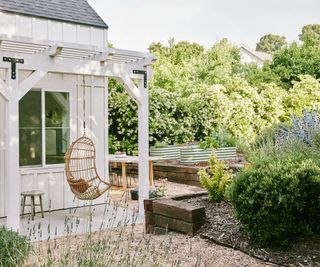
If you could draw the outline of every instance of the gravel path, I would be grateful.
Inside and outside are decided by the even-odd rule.
[[[210,241],[200,238],[199,235],[192,237],[177,233],[170,232],[166,235],[148,235],[144,234],[144,225],[139,224],[132,227],[133,226],[120,227],[93,233],[89,239],[87,234],[58,238],[54,240],[33,243],[34,251],[25,266],[47,266],[49,255],[52,262],[51,266],[80,266],[134,266],[138,267],[143,266],[147,267],[158,266],[180,266],[187,267],[191,266],[204,267],[245,267],[272,266],[238,251],[218,245]],[[203,189],[198,187],[167,182],[167,196],[173,196],[202,191]],[[125,192],[117,190],[113,190],[110,194],[111,199],[128,208],[133,210],[137,209],[137,201],[130,200]],[[95,257],[95,265],[86,265],[85,263],[93,254]],[[89,245],[87,240],[91,240]]]
[[[244,253],[220,246],[200,238],[199,236],[191,237],[182,234],[170,232],[166,235],[144,235],[144,225],[140,224],[133,227],[119,228],[92,234],[93,243],[98,240],[103,240],[111,244],[111,246],[106,246],[104,251],[100,251],[102,256],[97,257],[97,262],[104,260],[106,265],[96,265],[99,266],[178,266],[187,267],[191,266],[208,267],[249,267],[272,266],[256,259],[252,258]],[[63,266],[88,266],[86,265],[79,265],[79,257],[87,257],[87,253],[81,244],[88,241],[87,234],[75,237],[67,238],[58,238],[57,240],[49,242],[45,241],[34,244],[34,253],[25,266],[41,266],[47,263],[48,257],[48,249],[50,244],[53,266],[61,266],[62,259],[66,260],[66,254],[69,253],[68,260],[70,265]],[[132,253],[136,253],[136,260],[135,264],[127,264],[123,265],[122,260],[126,255],[123,251],[129,247],[130,253],[132,259]],[[112,257],[115,258],[115,262],[107,264],[110,258],[110,247],[114,248],[113,244],[117,244],[117,249],[113,251]],[[130,239],[132,229],[134,233],[134,238]],[[137,252],[139,247],[142,252]],[[142,257],[141,262],[137,264]]]

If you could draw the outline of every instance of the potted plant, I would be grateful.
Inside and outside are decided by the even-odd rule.
[[[139,198],[139,192],[138,188],[135,188],[130,190],[131,200],[138,200]]]

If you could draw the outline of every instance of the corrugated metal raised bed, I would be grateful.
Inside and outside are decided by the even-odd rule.
[[[237,155],[237,151],[236,147],[222,147],[214,150],[216,155],[219,160],[232,160],[236,159]]]
[[[151,147],[150,150],[150,156],[158,157],[163,159],[178,160],[180,159],[180,147],[173,145],[169,145],[165,147]]]
[[[186,164],[191,164],[199,162],[204,162],[208,161],[213,150],[216,154],[216,155],[219,160],[231,160],[236,158],[236,148],[234,147],[226,147],[214,149],[203,149],[195,145],[196,146],[182,147],[180,153],[180,159],[181,163]]]

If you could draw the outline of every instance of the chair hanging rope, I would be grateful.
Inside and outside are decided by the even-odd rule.
[[[85,90],[86,84],[85,79],[85,75],[83,75],[83,102],[82,100],[83,104],[83,133],[84,137],[86,134],[86,112],[85,114],[86,109],[86,105],[84,104],[86,104],[85,100],[86,102],[85,97],[86,99]]]
[[[65,154],[65,170],[67,181],[69,185],[71,190],[78,199],[83,200],[93,200],[97,198],[106,192],[111,186],[109,182],[100,178],[97,172],[95,161],[96,161],[96,153],[95,146],[93,142],[90,138],[86,137],[85,112],[85,92],[83,92],[83,111],[84,121],[83,125],[84,129],[84,135],[72,143],[68,148]],[[85,77],[83,77],[83,91],[85,91]]]

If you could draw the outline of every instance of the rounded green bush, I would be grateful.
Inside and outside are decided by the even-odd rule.
[[[296,237],[314,233],[319,233],[320,209],[320,168],[318,162],[311,157],[307,158],[305,154],[293,151],[290,153],[279,153],[279,155],[264,159],[255,163],[251,169],[240,172],[229,189],[229,196],[236,212],[236,216],[241,222],[243,229],[249,236],[251,240],[263,246],[276,245],[287,245],[289,240]]]
[[[11,267],[21,266],[24,262],[28,256],[30,251],[31,246],[25,237],[21,236],[17,233],[9,230],[4,227],[0,227],[0,266]]]

